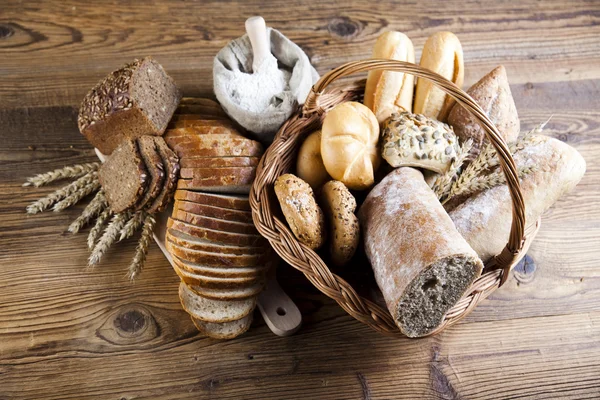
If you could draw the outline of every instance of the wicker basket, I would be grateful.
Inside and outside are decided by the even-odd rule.
[[[250,196],[254,224],[275,250],[286,262],[303,273],[313,285],[326,295],[334,300],[353,317],[385,335],[402,335],[387,309],[361,296],[342,278],[332,273],[317,253],[298,241],[276,211],[279,206],[273,195],[273,184],[279,176],[290,171],[295,163],[296,151],[306,135],[320,128],[324,114],[335,105],[345,101],[360,100],[364,91],[364,80],[338,89],[327,89],[332,82],[352,74],[373,70],[387,70],[407,73],[429,80],[452,97],[476,117],[499,155],[501,169],[505,175],[512,200],[513,211],[511,232],[508,243],[502,252],[487,263],[481,277],[477,279],[464,297],[448,312],[439,328],[431,334],[436,333],[460,320],[472,311],[476,305],[505,283],[511,268],[524,254],[530,241],[525,242],[526,234],[531,240],[539,227],[539,221],[525,230],[525,210],[516,167],[511,154],[496,128],[476,102],[456,85],[439,75],[411,63],[390,60],[372,59],[344,64],[323,76],[313,87],[303,107],[282,126],[260,162]]]

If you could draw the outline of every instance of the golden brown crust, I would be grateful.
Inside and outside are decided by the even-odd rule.
[[[326,182],[331,179],[325,168],[321,154],[321,131],[317,131],[310,134],[304,141],[299,150],[296,165],[296,172],[299,178],[305,181],[316,191]]]

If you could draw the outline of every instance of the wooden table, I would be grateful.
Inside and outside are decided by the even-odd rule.
[[[273,2],[177,1],[130,2],[126,1],[2,1],[0,15],[0,399],[164,398],[241,399],[374,399],[600,398],[600,162],[600,15],[598,1],[441,2],[426,0],[404,4],[385,1],[319,2],[289,0]],[[419,58],[426,36],[441,30],[455,31],[464,46],[467,87],[500,63],[506,66],[524,131],[552,116],[547,132],[576,147],[588,161],[588,172],[575,191],[562,199],[544,216],[542,228],[526,259],[505,285],[460,324],[436,336],[420,340],[385,338],[354,320],[294,271],[280,270],[280,280],[302,310],[305,325],[294,337],[275,337],[259,318],[247,335],[233,341],[219,342],[201,337],[178,303],[176,276],[156,246],[151,247],[145,272],[134,284],[124,277],[136,241],[119,243],[103,264],[90,271],[85,267],[88,254],[84,234],[74,236],[64,231],[82,208],[27,217],[24,206],[48,192],[47,188],[21,188],[25,177],[69,164],[94,161],[93,149],[78,132],[76,124],[77,106],[91,86],[113,69],[134,58],[152,54],[170,72],[186,96],[212,96],[212,57],[230,40],[242,34],[245,17],[259,14],[306,50],[320,74],[346,61],[369,57],[375,39],[383,30],[398,29],[412,37]]]

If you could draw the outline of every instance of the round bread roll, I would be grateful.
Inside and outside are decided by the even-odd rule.
[[[321,154],[321,131],[316,131],[308,136],[300,147],[297,159],[296,171],[299,178],[307,182],[315,191],[321,187],[326,182],[331,179],[325,168]]]
[[[379,133],[379,124],[373,112],[363,104],[356,102],[346,102],[337,105],[326,114],[322,128],[321,153],[325,167],[331,177],[343,183],[350,189],[359,190],[366,189],[373,185],[375,172],[381,161],[378,149]]]
[[[344,184],[339,181],[329,181],[322,187],[321,198],[321,204],[324,210],[329,225],[330,239],[330,251],[332,263],[337,266],[342,266],[349,262],[353,256],[358,246],[360,234],[359,224],[358,219],[354,213],[357,205],[356,200]]]
[[[278,177],[274,185],[274,189],[284,215],[292,232],[300,242],[315,250],[322,246],[326,238],[325,229],[324,214],[315,199],[312,188],[304,181],[292,174],[285,174]]]
[[[459,40],[452,32],[437,32],[430,36],[424,45],[420,62],[420,66],[428,69],[441,75],[454,83],[459,87],[463,84],[464,76],[463,50]],[[455,103],[453,99],[442,90],[434,86],[434,84],[428,80],[420,78],[417,80],[413,112],[417,114],[423,114],[428,117],[432,117],[444,122]]]

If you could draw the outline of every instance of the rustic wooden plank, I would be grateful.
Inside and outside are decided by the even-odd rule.
[[[476,3],[449,0],[442,5],[434,0],[404,3],[348,1],[341,7],[336,3],[320,3],[318,9],[302,1],[273,1],[268,8],[256,0],[239,4],[218,1],[188,2],[183,1],[142,3],[106,1],[83,3],[72,0],[63,2],[53,1],[28,2],[26,8],[16,1],[4,5],[0,29],[0,48],[6,56],[2,61],[0,73],[1,107],[45,105],[76,105],[91,86],[111,70],[137,56],[154,55],[166,68],[189,97],[211,94],[212,58],[227,41],[242,35],[245,15],[262,14],[270,25],[281,30],[305,49],[321,73],[345,62],[369,57],[375,38],[386,29],[401,29],[413,39],[419,57],[421,47],[429,34],[442,29],[458,33],[465,50],[466,74],[465,84],[469,85],[499,63],[506,65],[513,83],[592,79],[600,79],[600,70],[594,66],[600,62],[600,11],[594,2],[578,1],[565,6],[562,1],[557,1],[486,4],[484,13]],[[151,24],[139,23],[151,20]]]

